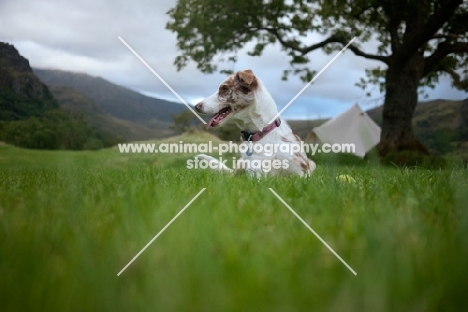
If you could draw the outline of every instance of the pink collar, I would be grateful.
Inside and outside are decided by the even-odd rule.
[[[279,117],[271,123],[266,126],[261,130],[253,133],[245,131],[241,131],[242,137],[247,141],[258,141],[275,129],[281,125],[281,121]]]

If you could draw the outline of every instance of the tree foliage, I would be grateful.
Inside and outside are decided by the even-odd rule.
[[[174,124],[170,126],[170,129],[173,129],[180,133],[183,133],[190,129],[190,128],[193,123],[197,118],[196,117],[191,111],[187,110],[183,110],[181,113],[177,114],[173,114],[172,117]]]
[[[369,82],[384,84],[385,70],[391,62],[405,61],[414,51],[419,50],[424,54],[425,68],[420,84],[432,86],[438,81],[440,74],[445,74],[451,77],[455,87],[466,90],[468,86],[467,74],[468,70],[468,3],[461,0],[335,0],[285,1],[281,0],[261,1],[252,1],[244,0],[228,2],[217,0],[179,0],[176,6],[167,13],[174,19],[166,27],[177,34],[177,44],[182,54],[175,58],[175,64],[179,70],[186,66],[190,61],[195,61],[199,70],[206,73],[211,73],[217,70],[229,71],[218,67],[222,61],[236,61],[236,52],[251,42],[256,42],[248,53],[254,56],[260,56],[267,45],[279,43],[288,56],[292,67],[284,73],[301,74],[304,79],[309,79],[314,71],[307,65],[310,61],[309,53],[320,48],[329,53],[340,49],[354,37],[358,39],[349,48],[355,55],[382,62],[384,66],[367,72],[369,79],[360,81],[362,86]],[[362,43],[375,40],[378,44],[373,54],[362,50]],[[324,38],[317,42],[311,38],[318,35]]]
[[[117,144],[117,139],[108,134],[97,132],[89,127],[85,118],[81,113],[69,113],[56,108],[55,110],[50,110],[39,116],[34,116],[26,119],[13,121],[3,121],[0,125],[0,140],[20,147],[38,149],[69,149],[73,150],[90,149],[96,149]]]
[[[43,98],[28,96],[20,96],[11,89],[4,88],[0,88],[0,120],[18,120],[33,116],[37,116],[49,110],[58,108],[58,104],[51,94],[47,87],[44,86],[43,91],[44,94]]]

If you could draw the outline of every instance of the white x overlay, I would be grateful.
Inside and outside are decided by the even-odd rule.
[[[186,103],[186,101],[182,99],[179,95],[162,77],[155,71],[147,63],[138,53],[134,51],[130,45],[122,38],[119,35],[118,38],[135,56],[153,73],[170,91],[188,108],[202,123],[206,124],[206,122],[192,109],[190,105]]]
[[[186,206],[180,210],[180,212],[175,216],[173,218],[152,240],[126,265],[117,275],[118,276],[126,270],[143,252],[161,235],[173,222],[174,221],[188,208],[206,189],[207,188],[203,188],[190,202],[188,202]]]
[[[357,273],[339,256],[322,238],[304,221],[287,203],[271,188],[268,189],[288,208],[305,226],[323,243],[340,261],[355,275],[357,275]]]
[[[301,95],[324,71],[356,40],[356,37],[353,37],[348,44],[345,45],[309,82],[285,105],[269,123],[272,123],[277,118]],[[187,107],[202,123],[206,124],[206,122],[193,110],[191,106],[187,104],[165,80],[155,71],[151,67],[138,53],[134,51],[130,45],[122,38],[119,35],[118,38],[141,62]],[[203,188],[165,227],[120,271],[116,276],[120,276],[155,240],[179,217],[207,188]],[[354,275],[358,275],[322,238],[285,202],[272,188],[271,188],[269,189],[293,214],[323,243]]]

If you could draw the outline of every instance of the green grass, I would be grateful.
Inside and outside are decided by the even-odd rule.
[[[185,170],[186,155],[122,155],[115,149],[93,152],[33,151],[0,145],[0,290],[2,311],[441,311],[459,311],[466,307],[466,290],[468,286],[468,171],[460,168],[435,171],[419,169],[406,170],[373,166],[346,167],[320,164],[315,174],[308,179],[278,177],[259,181],[242,176],[229,176],[201,170]],[[269,190],[270,186],[358,273],[355,277]],[[119,278],[117,273],[203,188],[207,189]],[[345,183],[335,180],[339,174],[350,174],[357,183]]]

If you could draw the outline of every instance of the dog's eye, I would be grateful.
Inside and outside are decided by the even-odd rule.
[[[229,87],[227,85],[223,85],[220,87],[220,91],[224,91],[225,92],[229,91]]]
[[[243,87],[241,84],[240,89],[243,93],[249,93],[250,89],[248,87],[244,86]]]

